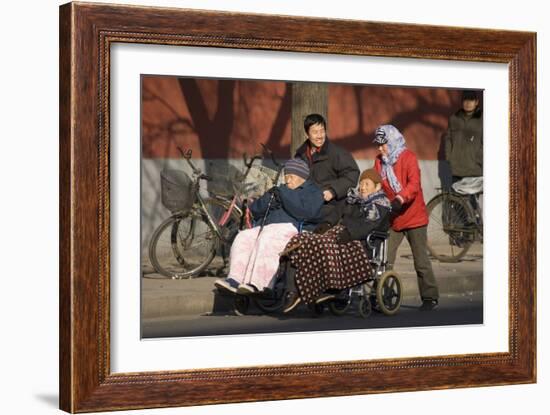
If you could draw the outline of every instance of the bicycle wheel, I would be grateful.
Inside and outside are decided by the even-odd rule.
[[[466,253],[475,239],[476,227],[474,214],[470,205],[460,196],[449,193],[443,193],[433,198],[428,204],[427,208],[429,216],[429,222],[427,230],[428,236],[427,246],[430,254],[441,262],[458,262]]]
[[[155,231],[151,239],[149,247],[149,256],[152,264],[157,272],[167,277],[176,279],[187,278],[197,275],[209,265],[215,255],[218,244],[218,236],[203,216],[193,210],[183,215],[174,215],[163,222]]]
[[[222,236],[222,240],[218,242],[216,251],[214,257],[211,261],[212,267],[217,270],[216,275],[220,276],[227,272],[227,268],[231,246],[238,232],[239,228],[240,215],[238,210],[234,208],[223,227],[219,227]],[[228,211],[231,201],[227,200],[221,200],[213,198],[203,200],[213,222],[218,226],[221,218]],[[179,252],[178,244],[173,244],[174,254],[176,258],[183,258],[184,253]],[[203,221],[208,222],[207,216],[203,216]],[[216,260],[216,254],[220,255],[220,260]]]

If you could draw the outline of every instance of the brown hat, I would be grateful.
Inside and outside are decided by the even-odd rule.
[[[382,183],[382,179],[379,173],[373,168],[365,170],[361,174],[359,180],[359,182],[367,178],[371,180],[376,184]]]

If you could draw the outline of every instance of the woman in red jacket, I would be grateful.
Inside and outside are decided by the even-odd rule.
[[[376,130],[374,141],[380,153],[375,160],[375,167],[382,177],[382,187],[392,203],[393,216],[388,244],[388,264],[390,268],[394,265],[398,248],[405,236],[411,246],[415,270],[417,274],[419,290],[422,300],[421,310],[432,310],[438,306],[439,292],[427,251],[427,232],[428,216],[421,186],[421,177],[419,165],[415,154],[406,147],[405,139],[396,127],[389,125],[382,125]]]

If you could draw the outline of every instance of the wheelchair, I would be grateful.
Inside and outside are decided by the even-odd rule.
[[[356,302],[360,317],[366,318],[375,310],[389,316],[396,314],[400,308],[402,297],[402,283],[397,273],[392,270],[387,270],[387,244],[388,232],[374,231],[368,235],[364,242],[366,247],[370,265],[374,267],[374,274],[362,283],[356,286],[333,292],[335,298],[319,304],[310,305],[310,309],[314,315],[321,315],[327,305],[332,314],[339,316],[345,315]],[[251,302],[262,312],[271,314],[282,310],[286,304],[288,293],[288,284],[289,278],[293,278],[294,269],[287,258],[282,258],[271,288],[254,295],[236,295],[234,302],[234,312],[238,315],[243,315],[247,313]]]
[[[354,302],[357,302],[357,306],[358,312],[361,317],[368,318],[374,309],[388,316],[395,315],[398,311],[400,307],[402,299],[402,284],[398,274],[395,271],[387,269],[387,239],[389,235],[387,232],[374,231],[368,235],[365,240],[365,244],[370,265],[374,268],[374,274],[361,284],[353,287],[347,288],[335,293],[335,298],[327,301],[328,307],[332,314],[339,316],[346,314]]]

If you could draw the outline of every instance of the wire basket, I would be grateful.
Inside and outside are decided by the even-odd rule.
[[[269,189],[277,184],[275,181],[277,176],[277,171],[265,166],[252,166],[252,167],[246,179],[242,184],[242,194],[249,198],[256,198],[261,196]]]
[[[161,199],[163,206],[164,206],[173,213],[183,211],[188,211],[192,206],[194,202],[193,181],[183,170],[165,169],[161,171]]]
[[[231,197],[236,194],[244,198],[256,198],[261,196],[269,189],[275,185],[275,179],[277,175],[277,171],[264,166],[253,166],[245,179],[244,175],[244,171],[240,171],[236,169],[230,169],[222,171],[212,171],[208,174],[212,175],[213,181],[208,183],[208,191],[215,194],[227,197]]]

